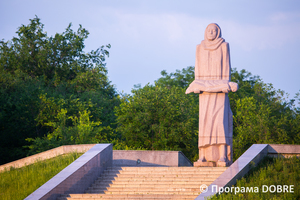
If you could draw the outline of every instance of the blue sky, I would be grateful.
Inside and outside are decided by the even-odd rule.
[[[160,73],[163,69],[170,72],[190,66],[194,66],[196,45],[204,39],[204,30],[209,23],[218,23],[222,30],[222,37],[230,44],[231,62],[231,68],[245,69],[255,75],[259,75],[265,83],[272,83],[275,88],[283,90],[289,93],[291,99],[300,88],[300,0],[222,0],[216,1],[169,0],[148,0],[88,0],[84,1],[72,0],[9,0],[0,2],[1,11],[0,16],[0,39],[9,40],[14,36],[17,29],[22,24],[26,24],[37,15],[45,25],[44,30],[48,32],[48,36],[63,32],[71,21],[75,31],[80,24],[91,33],[86,41],[85,51],[95,50],[102,45],[111,44],[110,55],[107,61],[108,76],[118,91],[129,93],[135,84],[146,85],[161,77]]]

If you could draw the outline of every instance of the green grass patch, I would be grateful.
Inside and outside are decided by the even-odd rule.
[[[70,164],[83,154],[81,153],[72,153],[64,155],[59,156],[47,160],[35,162],[36,163],[20,168],[12,168],[8,171],[0,172],[0,200],[21,200],[25,198],[53,177]]]
[[[241,191],[235,194],[234,190],[229,192],[224,192],[218,196],[210,199],[217,200],[237,200],[241,199],[254,200],[259,200],[263,199],[268,200],[285,200],[300,199],[300,159],[296,157],[288,158],[275,158],[267,157],[261,161],[257,167],[252,168],[248,174],[248,175],[237,181],[236,185],[232,187],[239,187],[240,191],[243,187],[246,188],[253,188],[253,192],[245,192],[241,192]],[[288,191],[282,192],[276,188],[285,185],[289,186],[293,184],[293,193],[287,192]],[[272,184],[276,187],[275,192]],[[256,194],[255,190],[255,186],[257,190],[258,191]],[[269,189],[271,189],[271,193]]]

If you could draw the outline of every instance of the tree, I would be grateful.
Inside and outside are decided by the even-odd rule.
[[[164,150],[176,150],[183,151],[191,160],[197,151],[198,108],[194,104],[196,103],[193,95],[185,95],[184,93],[188,84],[182,84],[182,81],[179,77],[183,77],[183,79],[189,79],[186,76],[188,70],[184,69],[183,74],[178,71],[177,74],[167,74],[163,71],[162,73],[163,77],[156,81],[154,86],[149,84],[142,88],[134,89],[132,91],[133,95],[128,95],[122,98],[120,106],[116,107],[116,111],[118,127],[117,130],[120,134],[125,144],[131,149]],[[173,76],[178,77],[175,81]]]
[[[39,125],[49,128],[48,134],[43,137],[31,138],[27,138],[27,141],[33,142],[29,147],[31,153],[37,153],[53,148],[63,145],[74,144],[82,144],[108,142],[113,135],[113,129],[109,126],[99,126],[103,123],[99,120],[96,122],[92,121],[91,110],[96,110],[95,104],[90,101],[85,102],[78,99],[56,99],[52,97],[48,98],[44,95],[40,95],[41,103],[41,108],[39,113],[36,119]]]
[[[281,90],[275,90],[271,84],[264,84],[258,76],[254,76],[245,70],[238,72],[233,68],[232,75],[232,81],[239,83],[239,90],[235,93],[229,93],[231,107],[233,114],[234,123],[233,140],[234,159],[236,159],[253,144],[275,144],[300,144],[299,136],[300,134],[299,123],[299,108],[295,107],[294,103],[295,99],[287,100],[285,97],[285,92]]]
[[[180,71],[181,70],[177,70],[175,71],[177,72],[168,74],[165,70],[161,71],[161,74],[163,76],[156,81],[155,80],[155,85],[160,85],[168,88],[174,86],[186,89],[189,85],[194,79],[194,67],[192,66],[188,66],[190,67],[184,68]],[[193,95],[196,96],[198,95]]]
[[[116,108],[117,121],[118,125],[117,131],[121,134],[125,141],[126,145],[134,149],[163,150],[181,150],[187,155],[191,156],[197,146],[196,134],[197,132],[197,118],[195,115],[191,115],[196,109],[191,105],[189,96],[184,96],[180,93],[184,93],[184,89],[177,87],[173,87],[169,89],[161,86],[154,86],[146,85],[145,87],[131,91],[135,94],[132,96],[127,96],[122,99],[120,106]]]
[[[32,142],[47,138],[47,135],[58,133],[62,125],[58,125],[61,121],[63,115],[67,118],[65,128],[69,128],[75,133],[81,134],[79,127],[87,124],[93,128],[88,131],[95,133],[88,136],[89,141],[95,141],[90,137],[96,137],[95,130],[110,130],[110,127],[114,128],[115,117],[113,109],[119,104],[119,99],[114,87],[108,79],[105,59],[109,54],[108,50],[110,45],[102,46],[97,49],[87,53],[83,52],[84,46],[84,41],[88,36],[89,32],[80,25],[77,31],[73,31],[70,24],[62,34],[56,33],[54,37],[48,37],[39,18],[31,19],[29,24],[20,26],[17,32],[18,36],[9,41],[0,41],[0,136],[2,140],[0,142],[0,164],[26,156],[29,152],[22,147],[30,145],[32,150],[39,148],[34,148]],[[48,140],[54,143],[47,147],[58,145],[69,142],[70,138],[65,140],[60,141],[62,137],[56,137],[56,142]],[[53,110],[46,109],[47,105],[46,104],[53,101]],[[87,141],[82,138],[72,140],[79,142]],[[77,121],[85,119],[86,123],[81,124]],[[79,105],[85,105],[79,113]],[[25,141],[26,138],[30,138],[31,144]],[[104,136],[100,141],[107,141]]]
[[[43,76],[46,83],[52,81],[54,86],[65,81],[69,82],[77,77],[77,80],[84,78],[91,77],[98,75],[96,78],[102,78],[94,83],[103,88],[108,87],[105,66],[105,56],[109,56],[109,52],[102,46],[96,50],[86,53],[83,51],[84,47],[84,41],[88,36],[89,32],[80,25],[76,33],[71,28],[72,24],[70,23],[65,32],[61,34],[56,33],[54,37],[48,37],[46,32],[43,31],[43,25],[38,17],[30,20],[30,24],[26,26],[22,25],[17,32],[18,36],[7,42],[1,41],[0,50],[1,55],[0,60],[0,70],[12,73],[19,70],[34,78]],[[81,83],[81,86],[87,86],[86,83]],[[105,47],[110,48],[110,44]]]
[[[14,76],[8,73],[0,73],[0,145],[0,165],[10,161],[26,156],[26,151],[25,153],[22,147],[26,144],[25,139],[28,137],[36,137],[36,123],[34,119],[38,113],[39,100],[38,96],[40,92],[39,89],[43,85],[39,80],[34,80],[30,77],[25,74],[20,72],[16,72]]]

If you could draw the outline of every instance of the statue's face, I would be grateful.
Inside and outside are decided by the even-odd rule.
[[[212,40],[211,41],[215,39],[218,33],[218,30],[216,26],[211,25],[211,26],[208,27],[207,31],[206,35],[207,33],[207,36],[208,40]]]

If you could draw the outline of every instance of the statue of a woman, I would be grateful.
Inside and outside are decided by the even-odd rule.
[[[217,24],[213,23],[206,27],[204,40],[196,47],[195,79],[190,85],[186,92],[187,93],[192,92],[199,93],[199,138],[198,142],[199,152],[199,159],[195,164],[195,166],[207,166],[207,161],[214,161],[220,166],[227,166],[232,160],[232,113],[229,102],[228,92],[233,91],[235,92],[238,88],[237,83],[230,82],[231,70],[230,64],[229,45],[221,36],[221,29]]]

